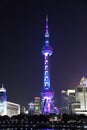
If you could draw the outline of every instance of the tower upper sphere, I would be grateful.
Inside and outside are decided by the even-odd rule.
[[[51,56],[53,52],[53,50],[51,46],[49,44],[49,37],[48,24],[48,14],[46,17],[46,26],[45,39],[45,44],[43,48],[42,49],[42,53],[43,55],[47,55]]]

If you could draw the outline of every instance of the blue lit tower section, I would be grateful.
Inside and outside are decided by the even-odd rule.
[[[6,89],[3,87],[3,83],[2,86],[0,89],[0,115],[2,115],[2,116],[7,114],[7,100]]]
[[[42,53],[44,56],[44,84],[43,89],[41,93],[42,101],[42,112],[43,114],[48,113],[52,113],[54,111],[54,107],[53,100],[52,100],[54,96],[54,92],[53,91],[50,87],[50,56],[52,55],[53,51],[52,47],[49,45],[49,39],[48,24],[48,16],[46,16],[46,25],[45,40],[45,44],[43,48],[42,49]]]

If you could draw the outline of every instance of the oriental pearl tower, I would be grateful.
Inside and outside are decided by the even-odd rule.
[[[48,23],[48,14],[46,17],[46,25],[45,40],[45,44],[42,49],[42,53],[44,57],[44,78],[43,89],[41,93],[42,103],[42,107],[41,105],[42,111],[42,113],[44,114],[55,113],[53,112],[58,109],[54,109],[56,108],[54,105],[53,99],[54,95],[54,91],[51,89],[50,82],[50,56],[51,56],[53,52],[53,48],[49,45],[49,38]]]

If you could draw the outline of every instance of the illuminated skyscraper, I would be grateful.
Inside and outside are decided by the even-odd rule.
[[[40,113],[40,97],[35,97],[35,102],[34,100],[35,107],[34,114],[39,115]]]
[[[2,115],[2,116],[7,114],[7,100],[6,89],[3,87],[3,83],[2,86],[0,89],[0,115]]]
[[[74,88],[76,89],[69,89],[66,91],[62,90],[62,94],[61,92],[62,96],[62,112],[65,113],[65,112],[69,114],[69,113],[73,112],[71,113],[82,114],[83,114],[87,115],[87,78],[83,77],[82,77],[80,81],[80,84],[76,87]]]
[[[74,109],[77,114],[86,114],[87,116],[87,78],[83,77],[82,77],[80,81],[80,83],[78,87],[76,87],[76,101],[78,102],[77,106],[78,107]]]
[[[46,25],[45,40],[45,44],[43,48],[42,49],[42,53],[44,56],[44,82],[43,89],[41,93],[42,101],[42,112],[43,114],[48,113],[53,113],[55,108],[53,103],[54,91],[51,89],[50,84],[50,56],[52,55],[53,51],[52,47],[49,45],[49,38],[48,23],[48,16],[46,16]]]

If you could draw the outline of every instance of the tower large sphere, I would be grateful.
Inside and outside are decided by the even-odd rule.
[[[45,45],[42,49],[42,54],[44,55],[49,54],[47,55],[51,56],[53,52],[53,48],[49,45]]]

